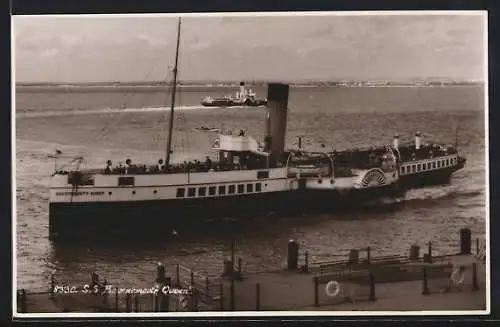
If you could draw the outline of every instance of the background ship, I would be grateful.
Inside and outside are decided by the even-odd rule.
[[[237,96],[212,97],[210,96],[204,98],[201,102],[202,106],[213,107],[218,107],[241,106],[263,106],[267,104],[267,100],[263,99],[259,99],[256,94],[252,90],[247,88],[244,82],[240,82],[240,88],[236,95]]]
[[[266,136],[262,143],[242,131],[238,135],[221,134],[215,139],[212,148],[218,154],[218,160],[180,164],[172,164],[170,160],[177,77],[178,50],[180,39],[180,23],[179,19],[176,59],[165,163],[161,159],[157,165],[134,164],[128,159],[124,167],[113,167],[109,161],[104,169],[80,169],[78,159],[75,166],[56,170],[51,178],[49,212],[49,239],[74,239],[80,236],[112,236],[113,232],[127,231],[165,234],[181,222],[196,221],[215,218],[266,214],[270,212],[296,213],[311,210],[329,210],[358,207],[367,201],[382,197],[402,195],[407,188],[422,186],[439,175],[442,181],[449,179],[453,172],[463,167],[465,162],[453,147],[420,147],[420,134],[413,145],[399,146],[397,137],[391,146],[328,152],[306,152],[301,145],[295,150],[285,150],[285,138],[287,123],[289,85],[271,82],[268,89]]]

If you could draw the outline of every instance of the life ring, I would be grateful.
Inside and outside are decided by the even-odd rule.
[[[465,276],[465,273],[459,268],[455,268],[452,273],[450,278],[454,285],[459,285],[463,284]]]
[[[335,297],[340,294],[341,289],[340,285],[337,281],[333,280],[329,282],[328,282],[326,286],[325,287],[325,292],[327,296],[331,297]]]

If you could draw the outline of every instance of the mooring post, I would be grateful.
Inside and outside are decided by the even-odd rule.
[[[475,291],[479,290],[478,280],[477,275],[477,265],[474,261],[474,263],[472,263],[472,290]]]
[[[428,262],[431,263],[432,263],[432,243],[430,240],[428,243]]]
[[[139,294],[135,294],[134,299],[134,310],[135,312],[139,312]]]
[[[471,254],[471,230],[468,228],[464,228],[460,229],[460,254],[464,255],[469,254]]]
[[[238,259],[238,279],[241,280],[242,280],[242,260],[240,256]]]
[[[119,300],[118,293],[118,289],[116,286],[115,291],[115,312],[119,312]]]
[[[17,292],[18,313],[26,313],[27,309],[26,305],[27,301],[26,296],[26,291],[23,289],[22,289]]]
[[[131,295],[132,294],[128,293],[126,295],[126,311],[127,313],[131,312]]]
[[[49,295],[52,300],[54,297],[54,291],[55,285],[54,274],[51,274],[51,284],[50,295]]]
[[[367,253],[367,263],[370,264],[371,262],[371,248],[369,245],[366,249]]]
[[[197,289],[193,289],[193,291],[191,295],[192,301],[192,311],[197,312],[198,310],[198,304],[199,294]]]
[[[423,280],[422,287],[423,287],[422,291],[422,295],[428,295],[429,293],[428,283],[427,276],[427,267],[423,267]]]
[[[287,269],[289,270],[293,270],[297,269],[298,265],[298,259],[299,247],[297,242],[292,239],[290,239],[288,243]]]
[[[235,257],[235,240],[233,237],[231,244],[231,263],[232,267],[231,269],[231,273],[232,275],[234,271]]]
[[[260,283],[256,283],[256,311],[260,311]]]
[[[178,263],[176,266],[176,277],[177,285],[179,288],[181,284],[180,277],[180,267]]]
[[[375,301],[376,300],[375,291],[375,277],[373,273],[374,272],[370,272],[369,274],[370,290],[369,300],[371,301]]]
[[[224,311],[224,294],[223,283],[220,283],[219,290],[220,300],[219,298],[220,302],[220,310],[223,311]]]
[[[233,311],[235,310],[235,284],[234,279],[231,279],[230,290],[230,310]]]
[[[319,307],[319,291],[318,289],[319,285],[319,281],[317,276],[316,275],[313,279],[314,291],[314,305],[315,307]]]

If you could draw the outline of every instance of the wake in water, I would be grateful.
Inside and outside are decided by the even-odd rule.
[[[134,113],[139,112],[148,113],[157,112],[170,111],[170,107],[153,107],[149,108],[107,108],[91,110],[65,110],[55,111],[33,112],[21,112],[16,114],[16,118],[27,118],[50,117],[68,116],[75,115],[91,115],[104,114],[127,113]],[[185,111],[194,110],[205,110],[228,109],[244,109],[249,108],[244,106],[220,107],[205,107],[201,105],[195,105],[191,106],[179,106],[175,107],[175,110]]]

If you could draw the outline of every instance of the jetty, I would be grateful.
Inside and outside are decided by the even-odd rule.
[[[234,250],[222,264],[221,277],[210,278],[179,264],[165,265],[158,262],[156,278],[149,288],[134,290],[107,286],[106,281],[96,274],[92,274],[87,289],[56,288],[54,279],[49,292],[33,293],[18,289],[17,304],[18,313],[83,312],[169,312],[240,311],[347,311],[359,310],[368,311],[468,310],[486,310],[486,243],[477,237],[474,246],[470,229],[464,228],[460,230],[460,250],[446,255],[434,255],[432,243],[428,244],[422,256],[418,245],[410,245],[407,255],[373,256],[371,248],[351,249],[346,255],[345,259],[319,262],[311,262],[308,251],[301,250],[299,242],[290,239],[286,264],[272,271],[254,272],[243,270],[242,258],[236,258]]]

